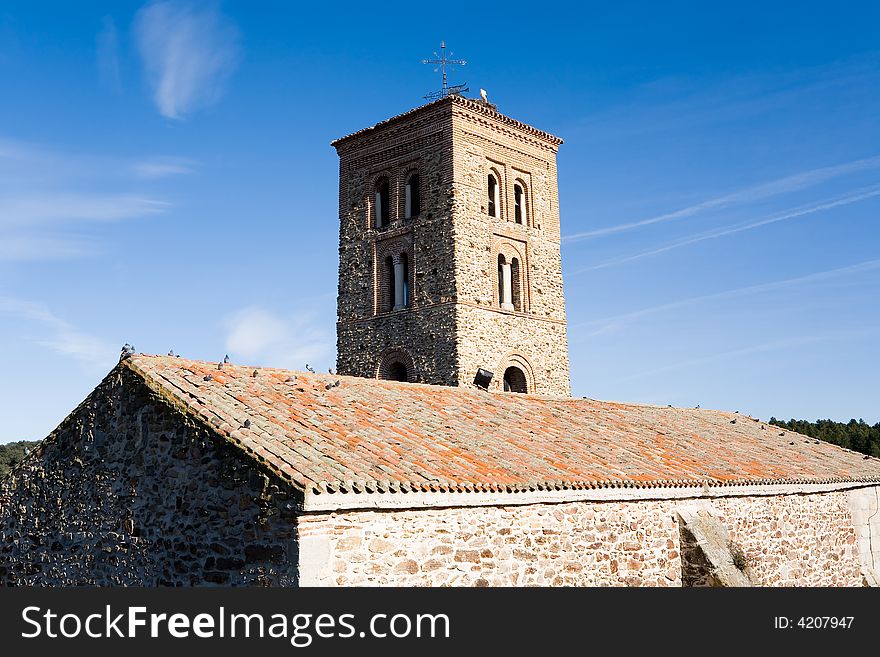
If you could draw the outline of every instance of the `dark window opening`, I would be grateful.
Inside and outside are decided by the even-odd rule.
[[[497,267],[498,275],[497,279],[498,293],[498,301],[499,305],[504,303],[504,278],[503,269],[506,261],[503,254],[499,254],[498,259],[498,269]]]
[[[503,387],[505,392],[528,393],[526,377],[522,370],[517,367],[512,366],[505,369],[503,380]]]
[[[497,180],[493,174],[488,174],[488,215],[496,218],[497,214],[496,199],[497,201]]]
[[[377,228],[387,226],[390,220],[390,203],[389,184],[388,179],[383,177],[377,181],[375,197],[375,224]]]
[[[515,222],[519,224],[523,224],[523,219],[525,215],[525,201],[523,189],[521,185],[518,184],[514,186],[514,210]]]
[[[384,311],[392,311],[394,306],[395,286],[395,275],[393,259],[391,256],[385,258],[384,264],[386,285],[385,290],[383,290],[384,295],[383,308]]]
[[[402,274],[403,288],[402,303],[403,307],[409,307],[410,303],[409,266],[407,253],[403,253],[400,257],[402,266]]]
[[[515,310],[520,312],[523,310],[522,306],[521,293],[520,270],[518,257],[511,260],[511,302]]]
[[[398,361],[395,361],[388,366],[387,371],[388,379],[393,381],[406,382],[408,381],[408,374],[406,366],[402,363]]]
[[[405,218],[411,218],[419,215],[421,206],[420,187],[419,175],[415,173],[409,177],[406,184],[405,197],[406,204],[405,213]]]

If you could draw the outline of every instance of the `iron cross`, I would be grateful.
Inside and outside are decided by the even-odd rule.
[[[440,71],[442,74],[442,89],[439,93],[434,91],[425,98],[436,97],[442,98],[449,94],[449,89],[447,77],[447,67],[458,65],[465,65],[468,63],[463,59],[451,59],[447,57],[445,41],[441,41],[441,54],[434,52],[435,59],[423,59],[421,63],[435,66],[435,72]]]

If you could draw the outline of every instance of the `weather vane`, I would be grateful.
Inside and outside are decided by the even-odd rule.
[[[430,92],[423,97],[428,100],[434,100],[447,97],[449,95],[458,95],[469,90],[466,86],[467,83],[452,86],[448,86],[447,67],[462,66],[467,64],[466,60],[462,59],[452,59],[447,57],[445,41],[441,41],[441,53],[434,52],[434,59],[423,59],[421,63],[435,66],[434,71],[442,73],[442,89],[439,91]]]

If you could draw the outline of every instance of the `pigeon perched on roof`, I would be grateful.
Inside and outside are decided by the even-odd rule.
[[[308,372],[315,373],[315,371],[307,362],[305,365],[305,368]]]
[[[124,360],[131,357],[135,352],[134,347],[126,342],[121,349],[120,360]]]
[[[226,354],[223,360],[224,365],[225,364],[228,364],[230,361],[228,354]]]
[[[251,421],[248,419],[246,419],[243,424],[243,427],[246,429],[250,428],[251,424]]]

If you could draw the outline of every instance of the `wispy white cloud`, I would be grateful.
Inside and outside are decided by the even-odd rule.
[[[707,240],[719,238],[743,232],[768,225],[809,215],[875,197],[880,196],[880,185],[873,185],[847,194],[815,203],[801,206],[754,221],[730,225],[684,237],[661,246],[643,250],[631,255],[615,258],[590,266],[575,270],[571,273],[576,274],[623,264]]]
[[[692,371],[699,366],[719,362],[730,361],[750,355],[798,348],[819,343],[862,338],[880,333],[880,327],[865,327],[867,328],[848,329],[816,335],[794,336],[737,349],[708,354],[701,357],[679,361],[655,368],[636,372],[615,379],[614,384],[658,375],[678,370],[685,369]]]
[[[104,16],[102,23],[102,28],[96,38],[96,55],[99,79],[105,86],[117,91],[121,90],[121,80],[119,60],[119,45],[116,25],[111,16]]]
[[[146,74],[153,91],[154,101],[160,113],[167,118],[178,119],[219,99],[239,57],[239,32],[235,25],[212,4],[208,6],[174,1],[153,2],[140,10],[136,16],[133,29]]]
[[[693,131],[697,126],[740,121],[785,108],[814,105],[828,99],[857,98],[864,103],[866,99],[862,91],[874,89],[880,77],[879,56],[875,51],[816,66],[799,66],[793,69],[755,72],[723,79],[709,85],[704,78],[666,77],[649,81],[635,90],[635,95],[624,102],[584,118],[580,129],[588,140],[629,140],[650,133],[670,134],[682,130]]]
[[[102,371],[112,365],[117,348],[104,340],[81,331],[56,315],[45,305],[41,303],[0,295],[0,313],[29,323],[32,329],[37,329],[28,338],[31,342],[45,347],[56,353],[73,358],[94,370]]]
[[[622,314],[598,319],[569,326],[570,331],[592,326],[596,327],[585,333],[578,330],[576,339],[571,341],[577,342],[587,338],[609,333],[620,329],[644,317],[704,303],[781,290],[798,285],[806,285],[846,276],[880,270],[880,259],[874,259],[839,268],[817,272],[796,277],[742,287],[711,294],[696,296],[653,306]]]
[[[136,176],[142,179],[158,179],[172,176],[189,174],[195,172],[196,163],[192,160],[184,158],[177,158],[166,157],[162,158],[155,158],[135,163],[132,168]]]
[[[0,138],[0,262],[68,259],[100,253],[100,241],[80,235],[78,230],[89,224],[131,220],[167,212],[172,206],[169,201],[154,196],[153,190],[155,180],[195,172],[196,162],[186,158],[157,156],[138,159],[129,159],[77,153],[64,153],[26,142]]]
[[[570,243],[639,229],[647,226],[674,221],[702,214],[710,210],[715,211],[732,206],[766,199],[804,189],[844,176],[880,167],[880,155],[831,166],[805,171],[714,198],[671,212],[640,220],[568,235],[562,238],[564,242]]]
[[[0,262],[21,262],[66,260],[96,255],[101,251],[100,247],[92,240],[75,235],[56,235],[32,232],[32,231],[16,233],[0,230]]]
[[[289,316],[282,316],[258,306],[242,308],[224,322],[226,333],[225,345],[232,357],[256,364],[263,363],[300,370],[308,363],[317,366],[330,363],[335,346],[334,335],[318,323],[317,315],[312,313],[300,313]]]
[[[32,195],[0,199],[0,227],[19,226],[32,227],[37,224],[64,222],[105,222],[140,217],[165,211],[170,207],[170,203],[158,200],[133,196],[123,196],[92,194],[75,194],[60,193],[44,197]]]

